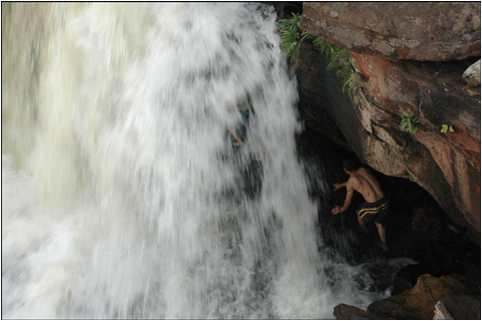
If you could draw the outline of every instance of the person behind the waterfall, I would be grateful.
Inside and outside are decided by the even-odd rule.
[[[231,137],[233,146],[238,147],[245,141],[247,135],[247,131],[252,111],[253,113],[253,109],[249,95],[246,101],[237,105],[236,109],[239,113],[241,121],[235,129],[229,128],[228,127],[228,131]]]
[[[334,185],[335,191],[344,187],[346,188],[346,196],[343,206],[336,206],[330,211],[335,215],[345,212],[349,207],[351,203],[354,191],[360,193],[366,201],[358,207],[356,211],[357,215],[357,220],[361,227],[365,229],[370,224],[374,222],[376,227],[381,244],[384,251],[388,249],[386,242],[386,237],[384,221],[387,215],[389,204],[382,191],[378,181],[365,169],[352,160],[348,159],[343,161],[343,170],[349,175],[349,179],[343,183],[338,183]]]

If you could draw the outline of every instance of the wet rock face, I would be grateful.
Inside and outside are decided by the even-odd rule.
[[[353,53],[353,62],[365,79],[361,85],[361,89],[354,99],[357,111],[360,116],[360,125],[367,134],[375,139],[377,143],[371,143],[368,137],[361,154],[369,163],[375,163],[377,169],[387,174],[410,178],[431,193],[438,202],[457,223],[470,225],[475,233],[480,231],[480,96],[472,96],[466,89],[461,75],[466,65],[461,64],[423,64],[411,62],[394,63],[384,58]],[[419,121],[416,133],[408,133],[399,128],[403,115],[414,115]],[[396,154],[399,162],[392,162],[382,155]],[[440,133],[443,125],[452,126],[453,132]],[[372,153],[375,148],[380,152]]]
[[[443,276],[439,278],[426,274],[419,277],[414,287],[401,293],[380,301],[376,301],[369,305],[367,309],[368,313],[376,315],[383,318],[408,319],[432,319],[434,315],[434,308],[437,302],[447,296],[455,296],[470,292],[465,286],[463,279],[458,275]]]
[[[339,144],[350,147],[363,162],[386,175],[407,178],[415,182],[431,194],[456,224],[469,227],[475,238],[480,237],[480,97],[467,91],[461,75],[466,67],[465,63],[448,64],[407,62],[395,63],[381,57],[353,54],[353,60],[363,79],[353,97],[352,101],[343,93],[333,73],[326,70],[326,61],[308,44],[304,44],[301,51],[300,61],[297,72],[300,91],[300,110],[308,126],[330,133]],[[419,121],[418,130],[414,133],[408,133],[399,127],[404,114],[416,116]],[[443,124],[453,126],[454,132],[440,133]]]
[[[345,305],[338,305],[333,312],[337,318],[350,319],[390,318],[401,319],[433,319],[435,305],[440,301],[455,318],[480,318],[480,243],[480,158],[480,7],[480,3],[303,3],[302,29],[350,51],[353,65],[360,79],[353,87],[351,98],[341,90],[343,85],[327,67],[329,62],[306,41],[301,47],[299,60],[296,65],[300,97],[299,108],[306,125],[327,137],[344,150],[350,150],[365,164],[394,180],[404,178],[416,183],[432,196],[417,202],[397,196],[397,185],[401,194],[409,194],[413,188],[382,181],[382,188],[390,195],[393,202],[392,221],[387,223],[387,237],[391,255],[415,258],[418,263],[399,272],[394,279],[391,297],[371,304],[366,311]],[[324,236],[324,240],[333,240],[333,247],[355,249],[350,242],[337,242],[337,238]],[[410,130],[400,125],[408,118],[416,120],[415,130]],[[463,295],[467,299],[462,302],[456,301]]]
[[[309,120],[308,125],[324,129],[331,132],[334,139],[351,148],[363,162],[386,175],[407,178],[415,182],[431,194],[456,224],[467,227],[474,239],[480,239],[480,87],[470,88],[462,76],[467,69],[478,58],[461,59],[480,54],[480,3],[475,3],[304,3],[302,28],[350,50],[354,66],[361,77],[351,100],[338,87],[342,86],[326,68],[327,62],[307,44],[302,47],[298,71],[301,113]],[[408,115],[418,119],[417,130],[411,133],[400,128],[401,120]],[[407,51],[404,42],[418,39],[423,45],[410,47]],[[452,59],[457,61],[432,62]],[[472,48],[472,44],[477,44],[477,50]],[[392,45],[382,46],[385,42]]]
[[[334,315],[337,320],[354,320],[373,319],[377,319],[364,310],[350,305],[342,304],[338,304],[340,305],[335,306],[333,313]]]
[[[425,274],[418,277],[416,284],[411,288],[382,300],[376,301],[369,305],[366,311],[356,307],[344,304],[337,305],[334,309],[334,316],[339,319],[432,319],[436,311],[442,306],[445,316],[451,316],[455,319],[480,319],[480,301],[477,297],[476,293],[471,292],[460,275],[455,274],[439,277],[435,277],[428,274]]]
[[[480,3],[369,3],[325,3],[311,2],[304,3],[302,28],[308,31],[356,52],[381,55],[398,60],[441,61],[464,59],[470,57],[480,56]]]

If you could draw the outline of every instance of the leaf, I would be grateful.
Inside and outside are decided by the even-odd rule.
[[[441,127],[440,132],[444,134],[448,133],[448,132],[452,133],[455,132],[454,127],[451,125],[445,124],[445,123],[441,125]]]

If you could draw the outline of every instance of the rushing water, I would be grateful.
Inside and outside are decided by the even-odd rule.
[[[309,198],[303,166],[297,158],[294,136],[299,127],[295,107],[297,99],[296,81],[288,77],[276,30],[275,14],[269,6],[237,3],[171,4],[21,4],[4,5],[2,12],[3,65],[2,146],[2,282],[3,318],[231,318],[331,318],[333,306],[340,302],[366,304],[367,297],[351,279],[357,272],[346,265],[330,262],[319,249],[321,242],[317,230],[317,204]],[[235,147],[230,131],[237,131],[242,143]]]

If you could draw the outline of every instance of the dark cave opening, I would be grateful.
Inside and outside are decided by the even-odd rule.
[[[405,288],[414,285],[418,276],[425,273],[437,276],[453,273],[465,274],[472,288],[480,290],[480,246],[468,238],[465,228],[454,224],[429,193],[415,183],[405,178],[387,176],[360,162],[366,168],[375,176],[390,201],[390,210],[386,225],[389,253],[383,253],[378,246],[378,241],[374,226],[367,232],[362,230],[357,224],[355,209],[364,199],[356,193],[349,209],[342,215],[333,216],[329,211],[333,206],[343,202],[345,195],[343,190],[333,192],[333,183],[345,181],[347,177],[341,166],[343,158],[357,158],[355,153],[335,143],[312,128],[305,126],[304,130],[297,136],[298,152],[304,163],[308,164],[307,177],[322,175],[324,182],[312,180],[310,194],[319,204],[319,228],[324,246],[336,256],[342,257],[347,262],[354,265],[376,260],[383,260],[404,257],[412,259],[417,262],[402,269],[399,273],[404,278],[395,282],[393,291],[400,291],[400,287]],[[376,270],[374,277],[379,278]],[[309,173],[315,168],[316,173]]]

